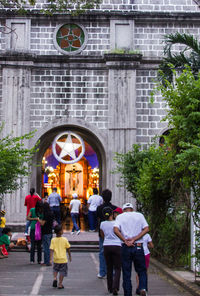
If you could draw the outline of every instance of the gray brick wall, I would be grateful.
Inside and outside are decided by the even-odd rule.
[[[174,11],[172,12],[181,11],[198,11],[199,9],[197,4],[192,0],[103,0],[101,6],[100,4],[100,9],[105,10],[133,10],[154,11],[152,10],[161,11]],[[44,9],[47,5],[48,1],[46,0],[37,0],[37,4],[35,5],[35,9]]]
[[[53,43],[53,33],[57,25],[61,23],[51,22],[42,23],[39,21],[37,22],[33,22],[31,28],[31,49],[34,53],[46,55],[51,54],[49,55],[55,54],[59,55],[61,54],[55,47]],[[88,40],[87,44],[85,48],[81,53],[83,55],[91,55],[102,54],[110,49],[110,26],[109,22],[97,23],[91,22],[89,23],[82,23],[86,29],[88,34]]]
[[[157,72],[156,70],[137,70],[136,87],[136,120],[137,134],[136,138],[137,142],[143,146],[154,141],[156,135],[160,135],[162,133],[163,129],[167,127],[166,122],[161,122],[161,121],[165,115],[165,110],[166,106],[164,101],[160,95],[155,95],[153,105],[150,101],[151,92],[155,86],[154,82],[156,78]]]
[[[31,129],[42,127],[45,123],[58,117],[74,118],[72,117],[83,119],[101,129],[105,129],[107,127],[108,117],[108,106],[107,71],[99,70],[58,70],[34,70],[32,74],[31,105]]]
[[[163,57],[164,36],[167,34],[179,32],[182,33],[192,34],[199,39],[200,33],[200,28],[198,24],[177,23],[172,21],[164,24],[150,23],[145,22],[142,24],[138,24],[136,23],[135,27],[134,36],[134,40],[135,48],[139,50],[145,57]],[[174,45],[173,50],[176,51],[180,51],[181,47],[179,44],[175,47]]]

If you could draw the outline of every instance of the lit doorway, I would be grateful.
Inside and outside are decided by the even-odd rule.
[[[83,207],[87,204],[87,200],[89,196],[93,194],[93,188],[99,189],[99,161],[96,153],[90,144],[84,141],[85,150],[84,155],[80,160],[74,163],[68,163],[66,164],[58,161],[55,157],[53,152],[52,145],[48,147],[43,156],[42,163],[42,197],[46,192],[49,196],[55,186],[57,188],[57,192],[61,195],[62,199],[61,206],[61,216],[65,230],[69,230],[72,226],[69,210],[69,205],[72,198],[72,193],[77,193]],[[83,230],[87,229],[87,225],[82,221],[81,222],[81,229]],[[81,216],[81,220],[85,220]]]
[[[93,188],[99,188],[99,163],[97,155],[93,149],[88,143],[84,141],[85,147],[85,151],[84,155],[78,162],[71,164],[65,164],[58,161],[54,156],[52,150],[52,145],[49,146],[44,154],[42,162],[42,171],[43,175],[42,182],[42,197],[46,191],[49,195],[51,193],[53,188],[56,187],[63,200],[66,199],[71,199],[72,194],[76,192],[81,200],[88,199],[91,194],[92,194]]]

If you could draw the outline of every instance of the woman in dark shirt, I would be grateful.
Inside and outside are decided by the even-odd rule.
[[[54,216],[50,208],[49,204],[45,202],[43,205],[43,219],[39,221],[42,227],[42,241],[44,253],[44,262],[42,265],[46,266],[50,266],[50,248],[49,250],[51,240],[52,238],[52,233]]]
[[[31,221],[31,229],[30,233],[31,245],[30,260],[31,264],[33,264],[35,260],[35,245],[37,245],[37,258],[38,264],[41,264],[42,255],[41,242],[43,241],[39,240],[35,241],[35,226],[38,220],[43,219],[43,205],[41,201],[37,201],[35,208],[31,208],[27,217],[27,220]]]

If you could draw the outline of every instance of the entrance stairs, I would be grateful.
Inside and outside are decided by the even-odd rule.
[[[93,232],[83,231],[78,235],[75,234],[71,235],[70,231],[65,231],[63,235],[63,236],[67,238],[71,246],[71,251],[74,252],[98,252],[99,250],[99,241],[98,232]],[[11,241],[15,243],[15,244],[21,239],[26,239],[24,233],[16,232],[12,235]],[[23,252],[28,251],[28,250],[27,246],[20,245],[15,247],[10,251],[15,252]],[[29,245],[28,245],[29,248],[31,246]]]

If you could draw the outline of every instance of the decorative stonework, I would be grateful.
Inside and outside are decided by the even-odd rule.
[[[78,24],[72,23],[67,23],[69,24],[64,24],[57,26],[54,32],[54,39],[53,39],[55,47],[62,53],[68,55],[73,55],[81,52],[84,48],[87,42],[87,32],[83,26]]]
[[[85,147],[83,139],[78,135],[70,131],[66,131],[66,132],[59,134],[54,140],[53,145],[52,147],[54,156],[58,161],[63,163],[66,164],[72,164],[78,162],[83,156],[85,152]]]

